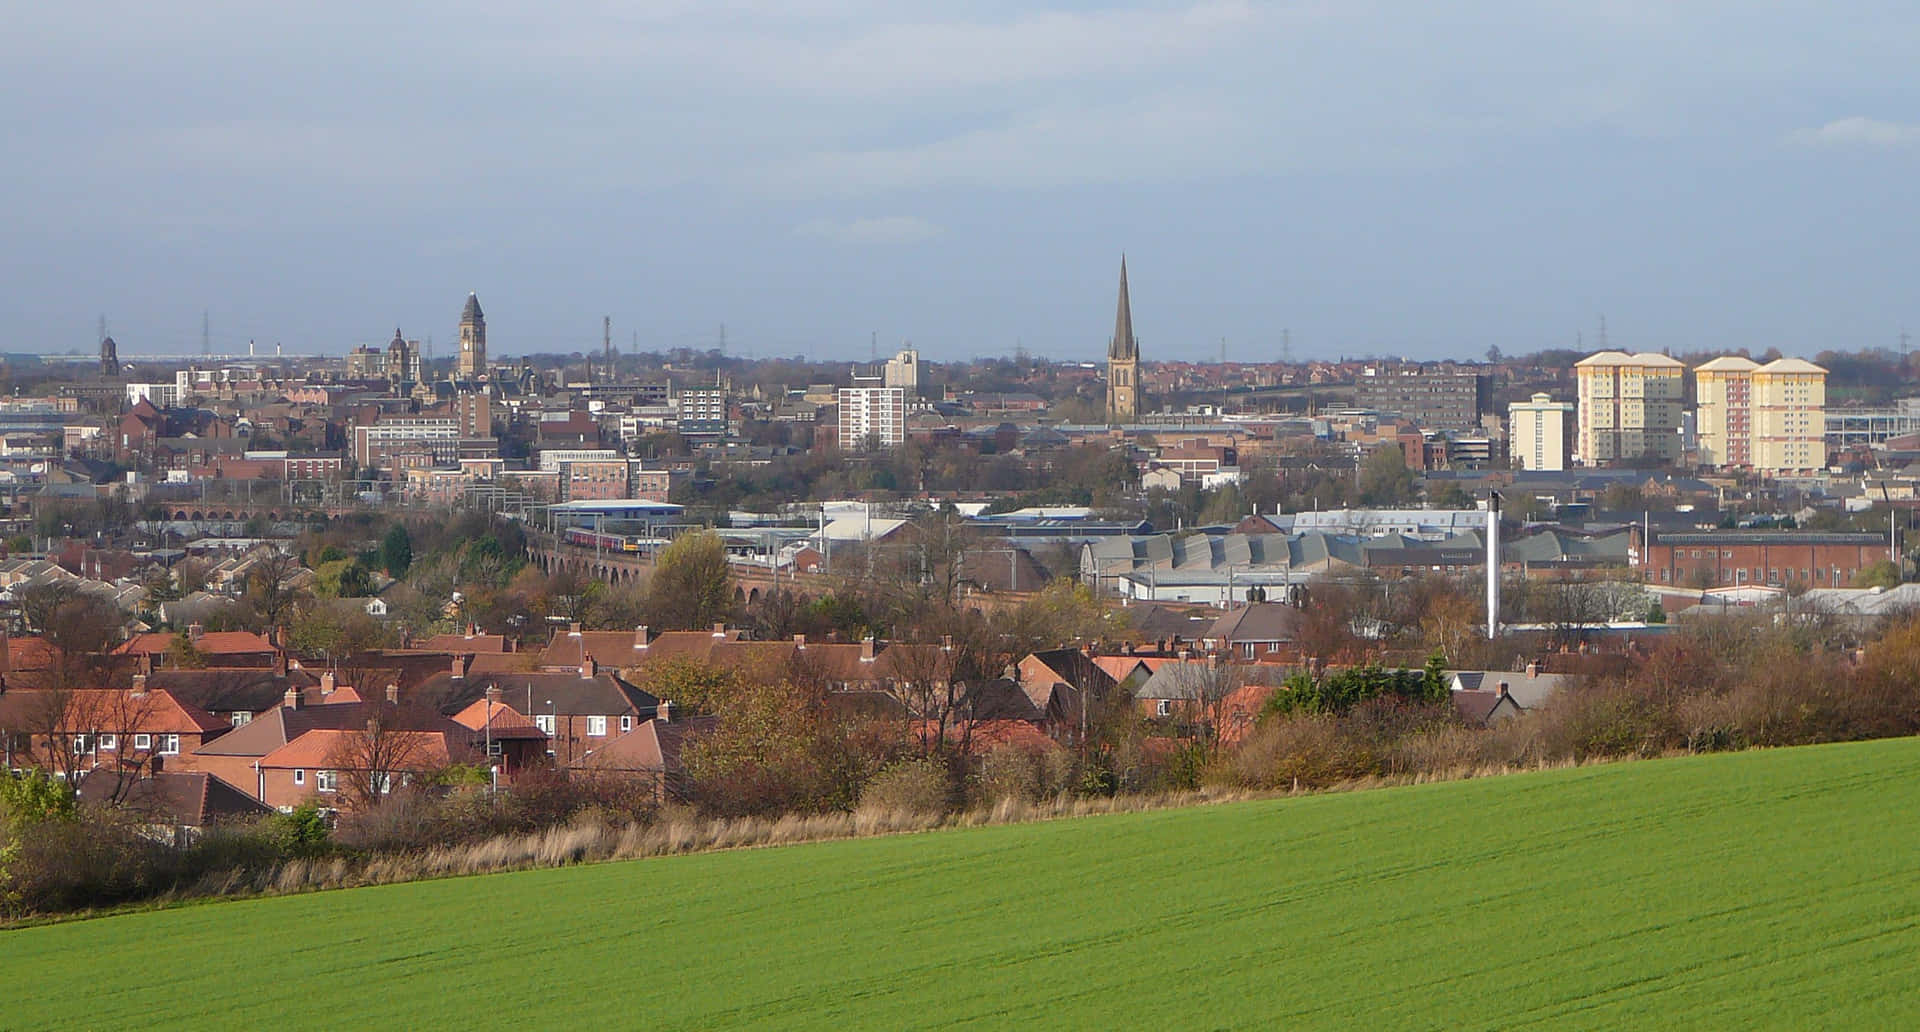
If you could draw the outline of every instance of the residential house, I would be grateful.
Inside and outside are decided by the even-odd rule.
[[[443,713],[462,713],[492,689],[550,738],[546,749],[556,765],[573,768],[583,762],[589,752],[655,716],[660,700],[611,673],[604,672],[589,658],[578,670],[491,674],[456,678],[447,673],[420,686],[421,697],[436,700]]]
[[[1230,611],[1218,619],[1202,639],[1208,649],[1230,649],[1239,658],[1250,661],[1268,653],[1277,653],[1291,644],[1304,617],[1302,610],[1295,606],[1282,603],[1255,603]]]
[[[206,632],[199,624],[190,624],[185,634],[186,641],[205,659],[206,665],[225,668],[256,667],[272,668],[280,658],[280,651],[263,636],[247,631]],[[115,650],[116,654],[134,657],[148,663],[148,670],[168,666],[168,655],[182,635],[171,633],[144,633],[132,636]]]
[[[716,717],[676,717],[671,704],[662,703],[656,717],[643,722],[633,730],[589,749],[584,755],[580,768],[592,773],[631,777],[645,785],[658,802],[685,799],[689,787],[683,758],[688,744],[714,732],[719,725]]]
[[[135,674],[128,689],[84,689],[69,691],[12,690],[0,695],[0,746],[7,768],[38,767],[64,775],[76,775],[108,769],[117,777],[129,778],[172,767],[195,750],[229,732],[231,724],[162,690],[151,689],[142,675]]]
[[[484,696],[452,716],[453,721],[473,731],[487,757],[499,760],[496,765],[503,776],[510,778],[526,768],[544,764],[548,755],[549,736],[530,718],[504,701],[501,690],[496,684],[484,689]]]
[[[319,788],[309,781],[310,767],[281,767],[272,780],[272,797],[261,765],[265,758],[313,731],[365,732],[370,720],[381,720],[392,731],[424,731],[443,737],[442,751],[464,755],[470,750],[471,731],[436,712],[417,705],[399,706],[397,688],[385,704],[362,700],[344,685],[330,699],[353,693],[353,699],[310,704],[307,692],[289,690],[281,704],[255,717],[252,721],[180,758],[179,768],[206,771],[253,794],[257,799],[276,807],[292,807]],[[297,754],[281,755],[283,761]]]
[[[449,767],[467,755],[466,736],[437,731],[384,728],[371,724],[362,727],[311,729],[254,762],[256,797],[266,805],[285,811],[310,801],[328,809],[352,809],[356,781],[370,792],[384,795],[405,787],[414,780]]]
[[[274,811],[239,788],[205,772],[163,770],[123,785],[110,778],[88,777],[81,780],[76,793],[82,802],[100,805],[114,804],[139,818],[143,833],[155,840],[183,849],[217,825],[269,815]]]

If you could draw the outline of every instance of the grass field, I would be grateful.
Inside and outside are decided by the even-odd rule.
[[[268,1028],[595,1027],[913,1028],[930,1026],[1113,1028],[1911,1027],[1920,1010],[1920,740],[1904,740],[1620,765],[1350,794],[608,864],[191,907],[0,933],[0,1027],[173,1026]]]

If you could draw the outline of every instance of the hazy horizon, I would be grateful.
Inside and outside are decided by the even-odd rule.
[[[1468,358],[1595,343],[1602,315],[1611,347],[1649,351],[1894,349],[1912,314],[1905,265],[1920,233],[1912,181],[1920,158],[1920,10],[1900,5],[1615,4],[1573,11],[1485,1],[1437,9],[1376,3],[1260,5],[1236,0],[949,7],[849,0],[714,3],[341,5],[305,14],[204,0],[160,7],[130,4],[25,7],[0,45],[6,210],[0,352],[88,351],[101,314],[125,354],[197,355],[205,310],[216,350],[339,354],[402,331],[448,354],[467,291],[480,293],[494,355],[598,349],[603,315],[622,351],[714,347],[724,322],[730,355],[860,361],[911,342],[934,361],[1026,351],[1065,362],[1103,355],[1123,250],[1145,360],[1274,358],[1289,330],[1292,357]]]

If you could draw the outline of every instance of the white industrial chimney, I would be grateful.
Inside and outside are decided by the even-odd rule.
[[[1500,514],[1502,498],[1498,491],[1490,491],[1487,510],[1487,581],[1486,590],[1487,622],[1487,634],[1490,640],[1497,637],[1499,632],[1500,582]]]

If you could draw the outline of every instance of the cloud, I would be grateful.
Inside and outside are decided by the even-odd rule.
[[[796,234],[845,244],[876,245],[909,243],[937,237],[944,232],[943,227],[916,216],[886,216],[839,221],[818,218],[796,228]]]
[[[1789,142],[1802,146],[1835,147],[1900,148],[1920,144],[1920,126],[1890,122],[1859,116],[1853,116],[1832,121],[1817,128],[1800,128],[1787,135]]]

